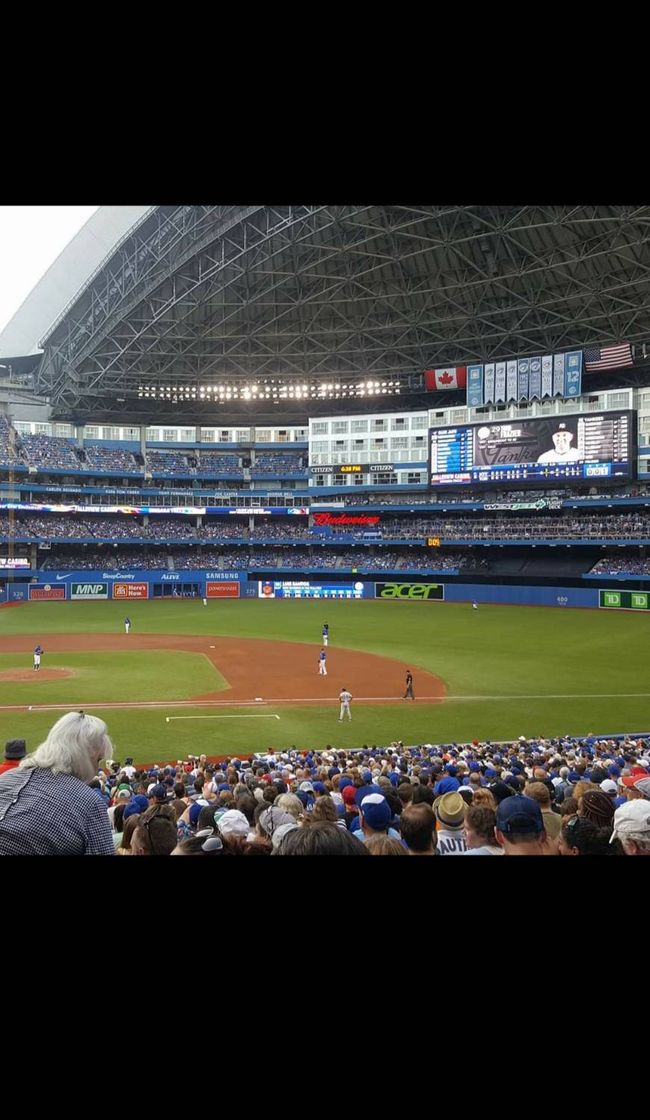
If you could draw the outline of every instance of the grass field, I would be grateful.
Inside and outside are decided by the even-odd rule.
[[[311,643],[310,657],[320,642],[321,622],[330,622],[331,648],[346,647],[400,660],[413,669],[417,697],[419,667],[440,676],[448,693],[443,703],[353,704],[353,724],[338,724],[336,697],[342,683],[332,677],[331,702],[320,706],[285,705],[248,710],[223,708],[92,709],[107,720],[119,760],[130,754],[138,761],[167,761],[194,752],[242,754],[267,747],[385,744],[397,738],[409,743],[511,738],[523,734],[641,731],[650,727],[650,688],[640,650],[645,646],[648,618],[642,613],[485,606],[474,612],[467,604],[354,601],[218,601],[209,604],[181,601],[128,603],[134,633],[228,636]],[[0,682],[0,705],[88,704],[94,702],[179,699],[225,688],[225,681],[201,654],[162,651],[129,653],[60,653],[44,657],[43,667],[69,669],[73,676],[57,681]],[[47,649],[47,634],[121,633],[125,607],[119,603],[37,603],[0,610],[0,670],[30,667],[31,656],[6,652],[5,635],[30,635]],[[61,712],[0,711],[0,742],[22,735],[33,750]]]

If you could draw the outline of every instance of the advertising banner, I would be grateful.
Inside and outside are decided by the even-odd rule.
[[[72,583],[70,586],[71,590],[70,597],[73,600],[90,599],[98,600],[99,599],[108,599],[108,583],[91,583],[85,582],[83,583]]]
[[[646,611],[650,609],[650,593],[624,590],[599,590],[599,608],[612,609],[635,610]]]
[[[122,600],[145,599],[149,599],[149,584],[144,582],[115,582],[112,586],[112,596],[114,600]]]
[[[53,585],[48,584],[34,585],[29,585],[29,597],[32,601],[55,600],[65,600],[66,596],[66,585]]]
[[[429,584],[405,582],[382,582],[375,584],[375,597],[383,599],[416,601],[416,600],[444,601],[444,584]]]
[[[207,581],[206,586],[206,598],[240,598],[240,583],[232,581],[228,582],[224,581],[220,582]]]

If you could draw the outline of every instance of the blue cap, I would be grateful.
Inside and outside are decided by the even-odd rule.
[[[454,777],[447,777],[436,783],[434,790],[436,796],[451,792],[456,792],[460,786],[458,779]]]
[[[361,802],[360,808],[366,822],[371,829],[378,830],[385,829],[391,820],[392,814],[390,807],[385,797],[379,793],[373,793],[365,795]]]
[[[383,796],[383,791],[378,785],[372,784],[367,784],[358,789],[355,797],[355,801],[358,806],[365,797],[373,793],[382,794]]]
[[[506,835],[517,833],[541,833],[544,829],[543,818],[539,804],[531,798],[523,796],[512,796],[504,799],[498,805],[496,815],[496,828]]]
[[[313,782],[313,788],[315,792],[323,793],[327,793],[327,788],[324,783],[320,781]]]
[[[197,801],[191,804],[189,811],[189,821],[192,826],[196,824],[201,811],[204,806],[200,805]]]

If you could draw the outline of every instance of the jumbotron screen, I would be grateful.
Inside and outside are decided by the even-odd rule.
[[[495,422],[430,429],[430,486],[466,484],[561,483],[570,484],[581,480],[624,479],[635,477],[636,455],[636,413],[630,410],[565,415],[543,418]]]

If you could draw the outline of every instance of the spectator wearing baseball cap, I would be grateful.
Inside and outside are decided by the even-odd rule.
[[[437,849],[439,855],[462,855],[467,849],[464,825],[466,807],[465,802],[461,795],[455,791],[451,791],[440,796],[435,800],[433,808],[436,819],[437,839]]]
[[[650,799],[650,774],[646,771],[639,767],[634,767],[630,775],[623,777],[621,781],[627,800],[632,801],[638,799]]]
[[[503,799],[497,807],[496,820],[496,834],[498,842],[502,845],[506,856],[521,856],[557,854],[556,849],[551,849],[547,843],[542,814],[539,804],[531,798],[525,796],[517,795]]]
[[[620,841],[625,855],[641,855],[650,856],[650,802],[644,799],[637,799],[628,802],[616,810],[614,817],[614,825],[610,843],[616,839]]]
[[[26,756],[26,741],[23,739],[14,739],[6,742],[4,754],[5,759],[4,763],[0,764],[0,775],[19,766],[20,761]]]
[[[360,828],[354,831],[353,835],[358,839],[363,841],[377,834],[385,834],[399,840],[400,836],[396,830],[390,827],[390,821],[392,817],[391,809],[387,800],[381,793],[374,792],[366,795],[361,801],[359,809]]]

